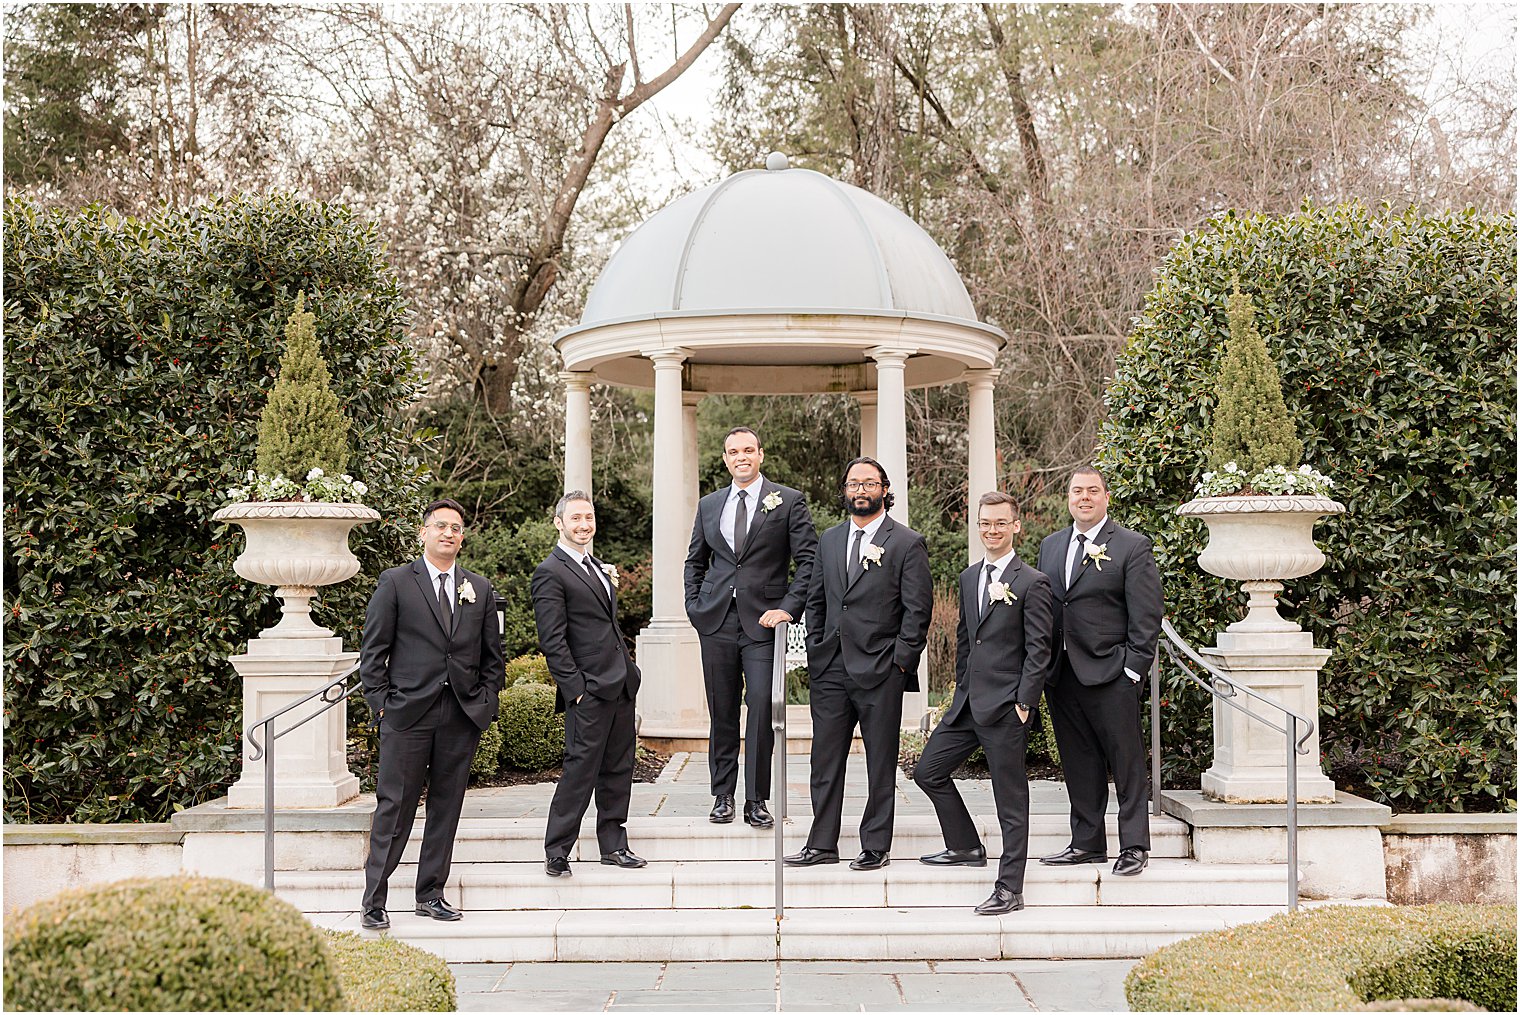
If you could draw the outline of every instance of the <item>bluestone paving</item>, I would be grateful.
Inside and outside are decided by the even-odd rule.
[[[630,963],[559,962],[555,963],[513,963],[498,989],[546,990],[597,989],[612,991],[654,989],[659,982],[664,963]]]
[[[955,1010],[976,1006],[983,1010],[1032,1011],[1015,975],[1008,973],[968,973],[952,974],[900,974],[896,979],[906,1003],[933,1003],[942,1009]]]
[[[775,990],[701,990],[674,991],[662,989],[655,990],[618,991],[608,1010],[766,1011],[775,1011]]]
[[[598,1012],[604,1010],[612,998],[612,991],[498,991],[486,993],[458,994],[457,1011],[496,1011],[529,1012],[564,1011],[575,1012]]]
[[[726,989],[739,990],[766,990],[774,993],[778,974],[778,964],[773,961],[738,962],[716,963],[694,962],[671,962],[666,965],[659,989],[673,991]]]
[[[857,974],[798,971],[793,964],[784,964],[782,970],[779,995],[782,1008],[793,1010],[859,1010],[862,1004],[869,1010],[900,1005],[904,999],[893,974],[864,976]]]

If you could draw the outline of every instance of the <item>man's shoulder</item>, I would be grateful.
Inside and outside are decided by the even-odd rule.
[[[1122,543],[1130,543],[1149,547],[1152,539],[1144,534],[1117,523],[1113,521],[1110,538],[1118,540]]]
[[[487,589],[493,588],[493,584],[488,577],[460,566],[458,567],[460,579],[470,581],[473,586],[483,586]]]
[[[1072,526],[1068,525],[1052,532],[1041,540],[1041,548],[1055,545],[1059,542],[1069,540]]]
[[[545,573],[552,573],[556,570],[555,565],[556,559],[560,556],[557,549],[553,549],[548,554],[535,568],[535,574],[542,572]]]
[[[421,563],[421,557],[414,560],[383,570],[378,578],[379,582],[393,582],[413,573]]]

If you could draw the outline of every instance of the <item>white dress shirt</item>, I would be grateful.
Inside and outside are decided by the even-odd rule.
[[[884,510],[875,519],[864,526],[856,525],[852,515],[850,528],[848,532],[845,549],[847,573],[849,568],[852,564],[850,557],[855,538],[855,533],[863,528],[864,532],[861,544],[861,551],[863,555],[866,546],[873,543],[875,534],[879,530],[887,516]]]
[[[455,569],[456,565],[452,565],[448,571],[442,571],[434,566],[424,555],[424,561],[428,570],[433,596],[438,597],[439,576],[444,575],[448,576],[444,587],[452,609],[457,610],[457,597],[455,592],[456,582]]]
[[[589,554],[568,545],[561,540],[558,545],[582,570],[586,570],[586,560]],[[604,572],[593,561],[590,570],[600,579],[604,590],[607,594],[609,599],[611,598],[611,588],[609,580]]]
[[[725,502],[720,517],[720,533],[732,549],[734,545],[734,530],[738,501],[738,492],[743,489],[746,493],[748,524],[751,530],[755,523],[757,513],[760,509],[757,499],[763,485],[763,474],[758,473],[748,486],[742,486],[736,481],[731,483],[729,497]]]

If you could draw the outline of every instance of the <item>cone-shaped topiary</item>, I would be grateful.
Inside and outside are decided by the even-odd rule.
[[[6,922],[4,996],[6,1010],[123,1011],[338,1011],[347,1008],[322,935],[294,906],[252,886],[217,878],[172,877],[136,879],[68,891],[38,903]]]
[[[1240,291],[1238,279],[1226,305],[1230,331],[1216,383],[1217,400],[1212,423],[1213,440],[1210,459],[1211,469],[1222,469],[1230,462],[1235,462],[1240,472],[1248,476],[1275,465],[1293,468],[1300,463],[1303,449],[1283,400],[1279,372],[1255,324],[1255,311],[1252,297]]]
[[[331,476],[344,472],[350,453],[348,439],[350,424],[331,388],[329,371],[322,358],[315,328],[315,315],[304,310],[304,291],[298,297],[285,328],[286,348],[281,360],[279,376],[263,410],[258,427],[257,471],[270,477],[281,475],[299,484],[315,466]]]

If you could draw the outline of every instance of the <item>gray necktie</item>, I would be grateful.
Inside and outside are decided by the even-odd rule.
[[[451,598],[448,593],[447,585],[449,574],[441,573],[438,578],[439,586],[439,601],[445,623],[446,630],[452,631],[453,621],[453,612]]]
[[[854,534],[853,545],[848,563],[848,581],[852,583],[862,571],[861,548],[864,532],[863,528],[857,527]]]
[[[1069,587],[1076,572],[1078,564],[1083,556],[1083,549],[1087,540],[1087,536],[1080,533],[1076,535],[1077,553],[1071,558],[1071,562],[1068,567],[1066,582],[1067,586]]]
[[[736,556],[742,554],[747,534],[748,522],[747,499],[747,491],[740,489],[738,493],[738,503],[736,508],[734,520],[733,549]]]
[[[995,569],[994,565],[989,561],[985,566],[985,573],[982,587],[982,591],[980,611],[980,616],[984,618],[990,609],[990,597],[988,593]]]

